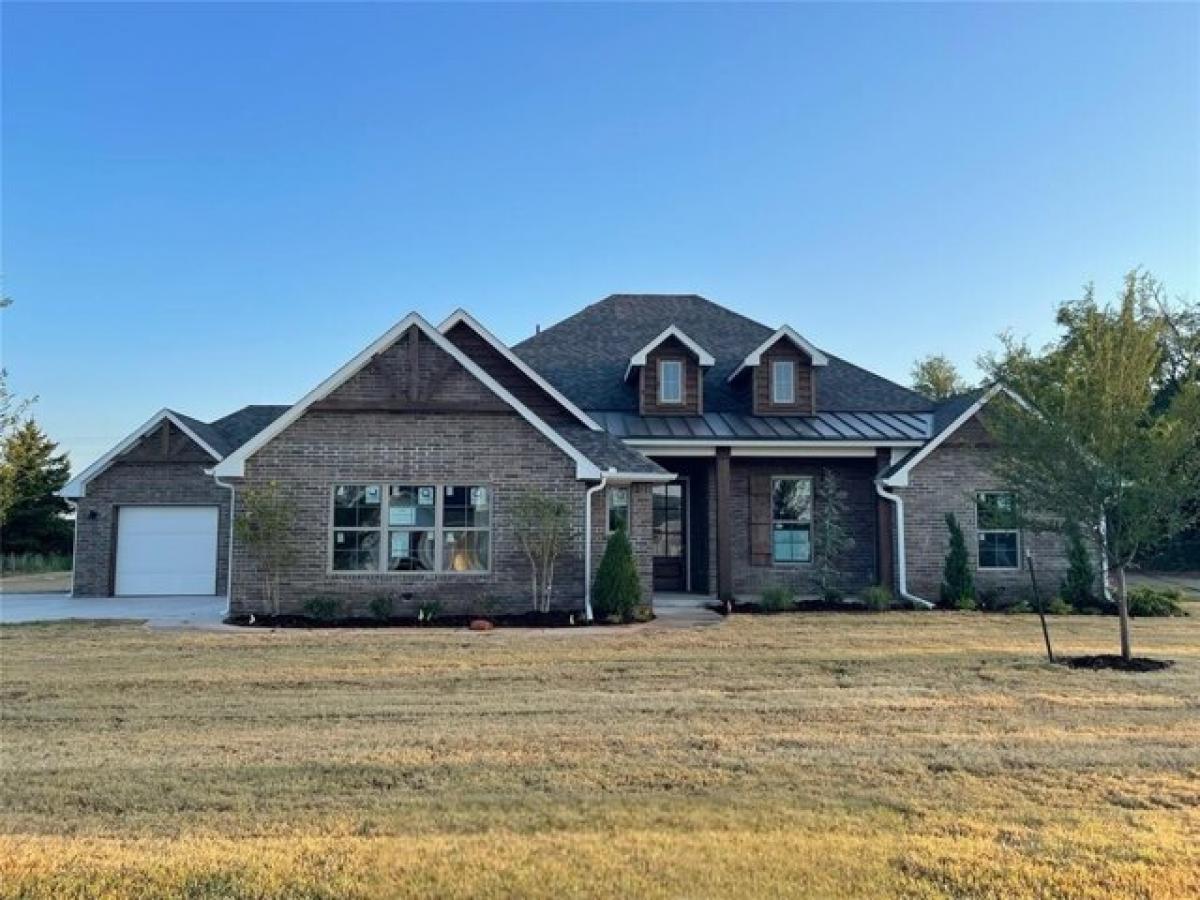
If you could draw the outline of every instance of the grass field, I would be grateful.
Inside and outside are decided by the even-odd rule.
[[[691,631],[559,632],[210,632],[149,630],[135,625],[38,625],[1,628],[3,751],[0,790],[0,897],[117,897],[612,896],[695,897],[809,896],[1182,898],[1200,896],[1200,617],[1135,622],[1137,652],[1175,658],[1175,668],[1156,674],[1072,671],[1043,664],[1036,618],[896,613],[736,617],[722,627]],[[1077,653],[1113,650],[1117,629],[1112,619],[1069,617],[1052,622],[1061,649]]]

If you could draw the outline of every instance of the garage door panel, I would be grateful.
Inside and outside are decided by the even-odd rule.
[[[116,569],[116,595],[212,595],[216,593],[216,568],[219,511],[217,507],[126,506],[119,510]]]

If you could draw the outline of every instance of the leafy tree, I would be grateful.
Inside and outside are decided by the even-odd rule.
[[[22,421],[31,405],[37,401],[36,397],[20,399],[15,396],[8,387],[8,374],[6,369],[0,368],[0,439],[6,438],[12,429]],[[7,308],[12,302],[9,297],[0,296],[0,310]]]
[[[994,375],[1001,376],[1036,410],[1032,413],[1013,403],[993,404],[988,416],[990,430],[1001,440],[1000,476],[1024,499],[1023,517],[1032,529],[1063,532],[1066,523],[1096,523],[1089,533],[1107,570],[1116,571],[1121,653],[1126,660],[1132,656],[1125,572],[1143,550],[1161,544],[1200,519],[1200,453],[1196,452],[1200,424],[1200,386],[1194,373],[1185,373],[1161,410],[1156,409],[1156,385],[1162,386],[1165,321],[1150,310],[1160,286],[1148,273],[1129,272],[1116,306],[1100,305],[1090,285],[1081,299],[1062,305],[1057,318],[1064,333],[1040,354],[1009,338],[999,354],[986,360]]]
[[[1096,605],[1096,573],[1080,528],[1077,524],[1071,523],[1066,526],[1065,534],[1067,546],[1068,569],[1064,577],[1060,590],[1062,598],[1079,611]]]
[[[929,355],[914,363],[911,372],[911,383],[914,390],[933,400],[942,400],[964,391],[967,387],[953,363],[945,355]]]
[[[953,513],[947,513],[945,518],[949,533],[949,549],[943,566],[943,577],[940,589],[940,599],[943,606],[952,609],[974,602],[975,590],[973,576],[963,531]]]
[[[54,494],[69,481],[69,463],[66,453],[56,453],[57,447],[33,420],[29,419],[4,436],[0,456],[0,527],[3,531],[3,551],[11,553],[71,553],[72,526],[63,516],[70,509],[66,501]]]
[[[518,499],[514,511],[514,527],[519,542],[531,564],[532,598],[535,612],[549,613],[552,597],[554,573],[556,561],[565,548],[570,532],[570,512],[566,502],[538,490],[525,491]]]
[[[289,540],[294,532],[295,505],[281,490],[277,482],[272,481],[260,487],[249,487],[237,496],[240,506],[234,524],[236,537],[245,547],[258,566],[263,582],[264,595],[268,606],[275,615],[280,614],[280,577],[295,558],[295,550]]]
[[[593,589],[593,605],[596,616],[603,620],[629,621],[641,601],[641,589],[631,544],[624,528],[620,528],[609,536],[602,561],[598,569]]]
[[[825,600],[835,600],[840,598],[845,575],[844,564],[846,554],[854,547],[855,543],[850,531],[847,510],[847,493],[835,473],[829,469],[823,469],[818,480],[816,494],[818,514],[813,525],[813,551],[811,581],[816,592]]]

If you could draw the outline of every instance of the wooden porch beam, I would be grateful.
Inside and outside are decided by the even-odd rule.
[[[721,602],[731,603],[733,598],[731,531],[731,499],[730,448],[726,446],[716,448],[716,528],[718,597]]]

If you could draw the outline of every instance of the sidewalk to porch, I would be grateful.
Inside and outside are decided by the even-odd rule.
[[[656,592],[653,596],[653,607],[657,623],[670,628],[685,628],[720,625],[724,622],[724,617],[710,608],[716,603],[715,595],[707,594],[672,592]]]

